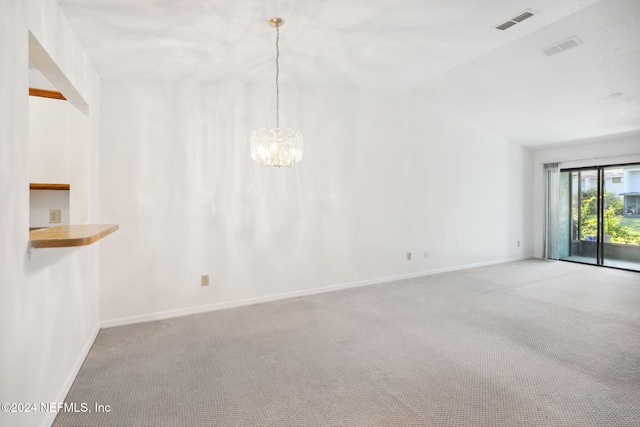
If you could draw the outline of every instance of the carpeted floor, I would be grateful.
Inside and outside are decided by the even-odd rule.
[[[640,426],[640,274],[561,262],[527,260],[184,317],[102,330],[65,401],[87,404],[92,413],[59,412],[54,426],[147,426],[152,427],[247,426]],[[95,413],[95,404],[110,405],[110,412]]]

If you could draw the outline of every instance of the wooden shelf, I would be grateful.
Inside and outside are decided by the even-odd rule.
[[[29,95],[31,96],[35,96],[49,98],[53,99],[66,100],[66,98],[60,92],[56,91],[49,90],[36,88],[29,88]]]
[[[118,225],[111,224],[107,225],[103,224],[90,224],[88,225],[66,225],[30,231],[30,240],[32,248],[54,248],[84,246],[89,245],[120,229]]]
[[[41,183],[30,183],[30,190],[70,190],[70,184],[63,184]]]

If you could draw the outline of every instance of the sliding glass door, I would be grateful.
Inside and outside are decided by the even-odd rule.
[[[603,253],[603,265],[629,269],[640,270],[640,214],[638,210],[640,202],[640,164],[615,167],[607,167],[603,169],[604,202],[603,207],[603,234],[604,238]]]
[[[597,207],[598,193],[598,169],[582,169],[570,171],[562,171],[560,178],[560,214],[561,218],[560,225],[560,259],[591,264],[598,264],[598,211]]]
[[[559,258],[564,260],[640,271],[640,164],[562,170],[560,176],[559,242]]]

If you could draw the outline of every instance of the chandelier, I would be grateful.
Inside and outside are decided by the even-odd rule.
[[[279,124],[279,28],[284,24],[284,20],[276,17],[269,20],[269,25],[276,28],[276,77],[275,81],[276,85],[276,127],[269,131],[265,128],[254,130],[251,135],[251,153],[253,160],[266,167],[279,167],[284,166],[291,167],[301,160],[303,153],[303,138],[301,132],[290,129],[281,130]]]

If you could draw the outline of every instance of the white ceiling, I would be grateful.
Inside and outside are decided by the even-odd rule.
[[[280,16],[287,22],[281,30],[281,79],[298,84],[412,90],[436,104],[526,146],[539,149],[543,144],[640,131],[640,0],[226,0],[59,0],[99,74],[104,78],[210,82],[240,76],[247,81],[271,82],[275,52],[275,30],[266,24],[269,17]],[[583,42],[581,46],[547,58],[540,50],[572,36]],[[537,12],[535,16],[503,32],[492,28],[528,9]]]

